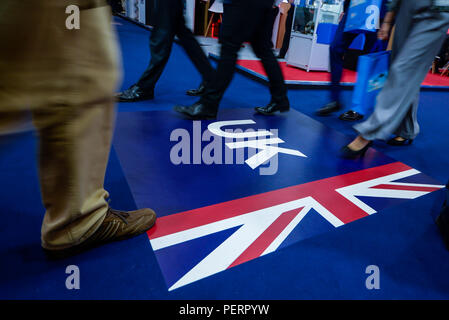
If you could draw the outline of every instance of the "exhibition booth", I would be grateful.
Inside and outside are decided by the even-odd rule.
[[[286,57],[287,65],[298,67],[310,71],[329,71],[329,46],[335,34],[339,22],[339,18],[343,11],[343,1],[334,1],[312,0],[303,1],[296,0],[294,8],[294,17],[292,27],[290,42],[290,46]]]
[[[281,66],[286,77],[287,83],[308,84],[328,84],[328,74],[330,70],[329,55],[329,47],[335,35],[343,10],[344,0],[282,0],[279,5],[279,11],[274,23],[272,39],[273,49],[277,52],[287,43],[288,49],[285,56],[285,61],[281,61]],[[184,14],[188,27],[198,36],[216,39],[207,40],[208,45],[215,42],[218,47],[218,37],[223,15],[223,5],[221,1],[213,0],[184,0]],[[122,0],[125,17],[137,23],[151,27],[153,23],[152,17],[155,13],[155,0]],[[355,80],[358,57],[368,52],[363,51],[365,39],[364,34],[359,34],[345,53],[344,63],[346,79],[343,83],[352,84]],[[264,78],[264,72],[254,58],[238,61],[239,68],[243,71],[259,78]],[[428,85],[434,87],[437,83],[440,84],[442,79],[436,79],[436,76],[429,75]],[[449,64],[442,67],[447,72]],[[215,54],[210,53],[211,57],[216,59]]]

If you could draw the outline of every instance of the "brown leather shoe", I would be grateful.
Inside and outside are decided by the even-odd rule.
[[[153,210],[147,208],[129,212],[116,210],[111,208],[109,208],[104,221],[93,235],[80,244],[66,249],[58,250],[53,250],[43,249],[49,258],[56,259],[65,258],[109,242],[122,240],[134,237],[143,233],[150,229],[154,224],[156,220],[156,215]]]

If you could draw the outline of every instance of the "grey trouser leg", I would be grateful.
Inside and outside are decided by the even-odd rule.
[[[449,26],[449,13],[427,12],[415,14],[413,23],[401,49],[397,53],[390,68],[388,78],[383,89],[379,94],[374,112],[367,120],[353,127],[366,139],[371,140],[379,139],[386,140],[390,138],[393,133],[408,139],[414,139],[419,132],[419,126],[417,122],[417,112],[420,87],[428,72],[431,64],[440,49]]]

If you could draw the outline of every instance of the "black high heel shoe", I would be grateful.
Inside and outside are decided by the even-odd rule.
[[[387,144],[395,146],[400,146],[411,145],[413,141],[413,139],[411,139],[397,140],[397,137],[396,137],[387,141]]]
[[[359,150],[354,150],[348,147],[348,145],[344,146],[340,151],[340,156],[347,159],[353,159],[359,156],[363,156],[373,143],[371,140],[365,147]]]

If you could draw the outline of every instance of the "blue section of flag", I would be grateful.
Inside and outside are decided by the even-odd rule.
[[[290,234],[282,243],[279,248],[283,248],[302,240],[313,236],[319,234],[335,229],[330,223],[317,212],[315,210],[311,209],[304,217],[298,225],[294,229]]]
[[[207,256],[236,231],[240,228],[240,226],[229,229],[206,236],[161,249],[155,252],[157,258],[162,270],[168,287],[170,287],[183,276]]]
[[[408,183],[423,184],[427,184],[440,185],[441,183],[422,173],[420,173],[415,175],[404,178],[397,180],[393,181],[395,182],[402,183]]]
[[[114,144],[130,187],[138,207],[150,207],[156,210],[159,217],[261,193],[353,172],[394,162],[394,160],[373,150],[369,151],[368,156],[355,161],[337,157],[341,147],[350,141],[346,136],[294,110],[285,115],[274,117],[257,116],[250,109],[220,109],[220,121],[248,119],[255,121],[255,125],[231,126],[224,129],[277,130],[277,136],[285,142],[277,146],[301,151],[307,158],[283,154],[278,155],[276,173],[272,175],[261,175],[258,167],[254,170],[244,163],[236,164],[237,152],[245,152],[241,160],[248,160],[248,150],[231,150],[222,143],[222,164],[207,165],[202,160],[202,150],[193,146],[201,145],[204,150],[210,142],[206,141],[198,142],[208,126],[212,121],[201,121],[202,132],[196,133],[192,121],[178,118],[166,111],[140,112],[122,112],[117,120]],[[170,159],[171,149],[180,141],[170,141],[170,135],[176,130],[184,130],[189,134],[190,164],[173,164]],[[224,164],[225,153],[230,151],[233,155],[234,164]],[[197,165],[193,160],[200,160]],[[174,190],[181,190],[175,195]]]
[[[357,198],[370,207],[377,211],[380,211],[388,207],[389,207],[400,204],[406,201],[411,201],[408,199],[388,198],[378,197],[373,197],[357,196]]]

